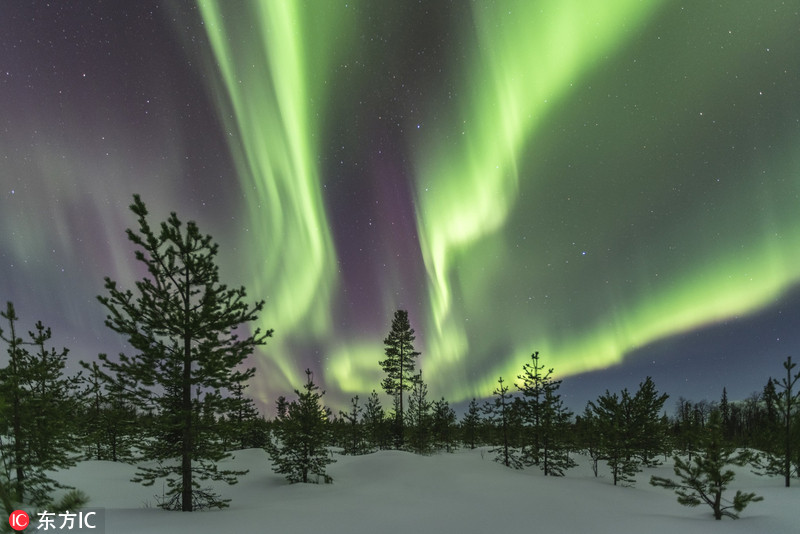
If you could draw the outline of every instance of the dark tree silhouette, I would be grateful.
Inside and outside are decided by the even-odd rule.
[[[650,480],[650,484],[674,490],[678,496],[677,499],[680,504],[692,507],[705,503],[712,508],[714,519],[719,520],[724,516],[737,519],[740,512],[751,502],[762,501],[763,497],[757,496],[753,493],[744,493],[737,491],[732,501],[723,499],[723,493],[734,478],[734,471],[725,468],[729,465],[743,465],[749,461],[749,455],[745,453],[737,453],[733,446],[726,444],[722,433],[720,412],[715,410],[711,413],[707,426],[701,434],[699,451],[692,460],[685,461],[679,456],[674,457],[674,472],[680,481],[654,476]]]
[[[267,448],[273,462],[273,471],[285,475],[290,482],[317,483],[321,477],[326,484],[332,482],[331,477],[327,475],[325,469],[327,465],[334,462],[327,448],[331,440],[330,410],[321,404],[321,399],[324,394],[314,382],[311,371],[306,369],[307,380],[302,391],[296,390],[297,400],[279,407],[277,424],[274,432],[277,438],[275,442],[270,441]]]
[[[498,439],[495,440],[495,446],[489,451],[496,454],[495,460],[510,468],[521,469],[523,465],[519,457],[519,452],[515,446],[514,439],[515,430],[518,425],[518,413],[514,406],[508,387],[504,385],[504,380],[499,376],[498,386],[493,392],[494,397],[491,403],[487,401],[484,410],[490,423],[495,427]]]
[[[29,340],[25,341],[18,335],[17,316],[13,304],[8,302],[5,310],[0,315],[8,325],[8,331],[0,330],[0,339],[7,345],[8,365],[0,370],[0,477],[0,497],[9,502],[44,506],[50,503],[55,489],[65,487],[53,478],[53,471],[74,465],[74,448],[71,424],[77,404],[75,396],[78,388],[79,377],[66,378],[63,373],[68,352],[66,348],[60,351],[46,347],[52,336],[51,330],[38,321],[32,331],[28,332]]]
[[[156,232],[147,222],[148,210],[136,194],[131,209],[138,219],[139,231],[127,230],[128,239],[136,246],[135,257],[146,268],[147,274],[135,284],[135,291],[121,289],[109,278],[104,279],[108,296],[97,297],[109,313],[105,325],[124,336],[136,353],[119,355],[118,362],[101,355],[104,367],[110,372],[109,378],[123,385],[140,407],[153,413],[152,423],[147,430],[151,438],[140,442],[144,459],[152,463],[138,467],[136,480],[150,486],[158,478],[166,477],[169,490],[161,507],[186,511],[209,506],[221,507],[228,505],[211,492],[197,488],[197,480],[220,480],[233,484],[239,472],[217,470],[217,463],[226,456],[219,417],[236,411],[236,399],[228,393],[251,377],[255,370],[240,370],[241,363],[273,333],[257,329],[247,336],[247,323],[256,321],[264,301],[248,306],[244,287],[232,289],[220,283],[216,258],[218,247],[209,235],[202,235],[194,221],[184,225],[173,212]]]
[[[399,449],[404,443],[404,409],[403,392],[413,390],[414,384],[416,358],[421,354],[414,350],[413,341],[415,340],[414,331],[410,325],[407,310],[397,310],[392,321],[391,329],[384,342],[386,359],[379,362],[386,376],[381,385],[387,394],[394,396],[395,400],[395,444]]]

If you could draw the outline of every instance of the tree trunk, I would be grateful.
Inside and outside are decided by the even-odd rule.
[[[785,419],[785,454],[784,463],[785,487],[790,487],[791,470],[791,466],[790,462],[791,458],[791,423],[792,393],[792,387],[793,383],[791,377],[791,370],[793,366],[791,363],[791,357],[788,357],[785,365],[787,372],[786,406]]]
[[[16,490],[16,499],[20,502],[24,501],[25,478],[24,463],[23,457],[24,453],[22,434],[22,420],[20,396],[20,386],[18,360],[19,355],[15,330],[13,320],[9,318],[10,326],[10,338],[11,342],[10,351],[10,364],[15,381],[12,408],[13,412],[12,416],[13,420],[14,444],[14,456],[16,476],[15,486]]]
[[[193,511],[192,500],[192,468],[191,457],[193,437],[192,420],[191,391],[191,354],[190,337],[187,335],[184,340],[184,362],[182,382],[182,414],[183,418],[182,425],[183,429],[182,442],[182,461],[181,465],[182,481],[182,511]]]

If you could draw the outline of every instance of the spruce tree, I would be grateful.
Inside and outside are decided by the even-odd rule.
[[[312,372],[308,368],[306,372],[307,380],[302,391],[295,390],[298,400],[278,405],[278,419],[274,429],[275,441],[270,440],[267,450],[272,460],[274,471],[285,476],[290,483],[318,483],[321,477],[326,484],[332,482],[332,478],[326,474],[326,466],[335,461],[331,456],[327,448],[331,439],[330,410],[320,402],[324,394],[314,382]]]
[[[512,397],[509,393],[509,387],[504,385],[504,380],[499,376],[498,386],[493,392],[494,397],[491,403],[487,401],[484,410],[488,420],[495,430],[494,447],[488,451],[495,454],[494,460],[510,468],[522,469],[523,465],[516,444],[515,436],[519,425],[519,413],[514,407]]]
[[[479,430],[481,425],[481,419],[480,408],[476,399],[473,397],[461,422],[462,442],[471,449],[475,449],[477,445],[478,441]]]
[[[73,424],[77,405],[75,397],[79,377],[64,377],[68,349],[58,350],[47,346],[52,336],[51,330],[38,321],[33,330],[28,332],[29,341],[25,341],[17,333],[17,317],[13,304],[9,301],[0,316],[8,323],[8,331],[0,330],[0,339],[7,345],[8,365],[0,370],[0,465],[3,471],[0,475],[0,494],[4,501],[17,504],[31,504],[37,507],[52,504],[52,494],[57,489],[68,488],[51,477],[53,470],[69,468],[75,463],[74,430]],[[80,501],[85,502],[85,494],[69,493],[74,496],[81,496]],[[32,352],[27,347],[35,347]]]
[[[715,519],[719,520],[724,516],[737,519],[739,514],[749,503],[764,500],[753,493],[737,491],[732,501],[723,498],[723,494],[734,479],[734,471],[725,468],[729,465],[743,465],[749,461],[749,455],[745,453],[737,453],[732,445],[726,444],[721,427],[721,417],[718,410],[714,410],[711,414],[707,425],[700,437],[699,451],[692,460],[685,461],[679,456],[674,457],[674,473],[681,480],[677,481],[667,478],[652,476],[649,484],[675,490],[679,504],[692,507],[704,503],[711,507]]]
[[[198,488],[198,480],[217,480],[232,484],[241,472],[218,470],[216,463],[229,456],[224,449],[224,427],[218,419],[234,410],[236,401],[230,393],[237,384],[242,384],[253,375],[254,369],[241,370],[241,363],[273,333],[258,329],[246,336],[248,322],[256,321],[264,301],[248,306],[244,287],[232,289],[221,283],[216,258],[218,246],[209,235],[202,235],[194,222],[183,224],[174,212],[155,230],[149,225],[147,207],[136,194],[130,210],[137,216],[138,230],[127,230],[128,239],[136,246],[135,257],[147,269],[147,275],[135,283],[135,291],[120,288],[108,276],[104,281],[108,295],[97,298],[108,311],[106,326],[127,338],[135,353],[120,354],[117,362],[101,354],[103,365],[113,379],[125,389],[140,408],[150,412],[152,424],[144,430],[149,438],[140,442],[143,459],[149,463],[139,465],[135,480],[151,486],[157,478],[166,478],[168,490],[161,507],[189,511],[199,508],[228,506],[212,492]]]
[[[379,362],[383,370],[387,375],[381,384],[386,393],[394,397],[395,403],[395,446],[401,448],[404,443],[404,409],[403,392],[412,390],[414,383],[416,358],[421,354],[414,350],[413,342],[415,339],[414,330],[410,327],[407,310],[397,310],[392,321],[391,329],[384,341],[386,359]]]

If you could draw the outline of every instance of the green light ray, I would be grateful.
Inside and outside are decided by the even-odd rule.
[[[229,2],[200,0],[198,3],[218,68],[220,84],[216,91],[220,109],[230,136],[229,143],[247,204],[243,250],[248,250],[249,287],[255,297],[268,299],[261,321],[263,326],[276,329],[276,341],[269,349],[270,355],[290,384],[298,373],[290,357],[280,344],[300,328],[310,339],[324,334],[330,329],[331,299],[337,283],[336,256],[320,191],[320,178],[317,162],[324,104],[324,77],[328,71],[331,54],[328,38],[343,31],[343,18],[333,5],[319,6],[311,15],[301,2],[254,2],[232,6]],[[325,21],[321,27],[312,21]]]
[[[620,0],[613,2],[526,2],[506,2],[502,6],[475,4],[474,15],[480,54],[468,75],[469,97],[454,119],[450,138],[459,139],[456,144],[428,143],[434,148],[418,154],[418,224],[422,250],[429,277],[433,332],[428,333],[428,358],[424,364],[431,372],[428,376],[439,376],[443,367],[463,358],[469,348],[468,335],[452,312],[454,273],[462,259],[479,252],[475,246],[502,228],[515,204],[519,187],[517,164],[521,149],[547,114],[552,104],[569,94],[571,82],[593,67],[595,61],[610,53],[656,10],[661,3]]]

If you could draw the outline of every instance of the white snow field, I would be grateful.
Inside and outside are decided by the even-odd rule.
[[[708,507],[687,508],[678,504],[673,492],[648,485],[650,475],[673,476],[669,464],[639,473],[635,487],[615,487],[601,462],[600,478],[595,478],[586,457],[575,456],[580,465],[562,478],[544,477],[537,468],[515,471],[494,462],[485,448],[424,457],[400,451],[384,451],[362,456],[336,456],[338,462],[328,467],[334,484],[290,484],[272,471],[267,454],[261,449],[240,450],[224,466],[250,470],[235,486],[217,486],[224,497],[233,499],[228,509],[188,513],[163,511],[154,506],[161,486],[145,487],[129,481],[134,472],[134,466],[109,462],[88,461],[60,474],[59,479],[88,493],[91,507],[104,507],[107,534],[163,533],[168,534],[235,533],[376,533],[385,534],[526,532],[548,534],[762,533],[767,534],[800,533],[800,487],[784,488],[781,478],[756,476],[746,468],[739,468],[731,490],[755,491],[766,499],[746,507],[739,520],[714,520]]]

